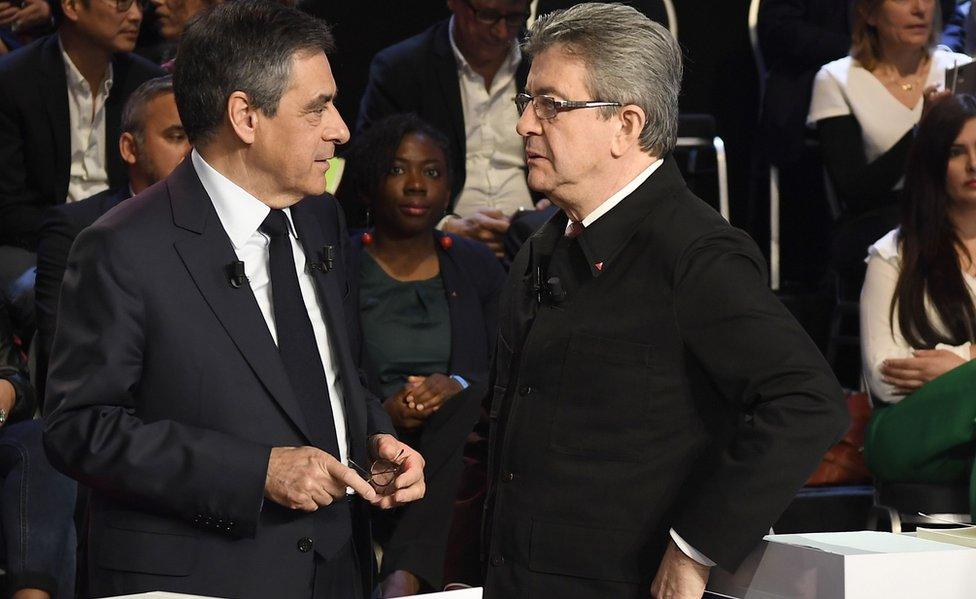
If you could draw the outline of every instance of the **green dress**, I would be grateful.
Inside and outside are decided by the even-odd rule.
[[[364,251],[361,259],[359,302],[367,365],[378,379],[384,398],[392,395],[401,389],[410,375],[448,374],[450,364],[451,342],[450,312],[443,282],[439,275],[426,280],[403,282],[390,277],[377,263],[369,253]]]

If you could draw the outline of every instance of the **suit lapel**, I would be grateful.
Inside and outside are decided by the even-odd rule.
[[[440,89],[440,96],[445,102],[445,113],[449,116],[453,138],[462,158],[466,155],[466,139],[457,62],[450,45],[449,32],[450,22],[446,21],[435,37],[434,42],[434,49],[436,58],[434,68]]]
[[[319,268],[312,268],[312,264],[321,262],[324,245],[332,245],[337,253],[333,268],[338,269],[342,258],[338,253],[341,244],[334,236],[326,237],[322,230],[338,231],[338,225],[323,227],[312,208],[310,202],[336,202],[330,196],[317,196],[307,198],[292,207],[291,211],[298,238],[307,258],[308,270],[315,282],[326,323],[334,362],[339,368],[348,432],[351,437],[353,448],[364,446],[365,440],[360,435],[366,428],[366,417],[359,387],[359,378],[356,367],[352,360],[352,351],[346,330],[347,324],[343,306],[345,289],[340,289],[341,278],[337,272],[325,272]]]
[[[228,282],[227,265],[238,259],[209,198],[198,178],[190,160],[185,160],[166,181],[170,196],[175,225],[198,234],[176,242],[176,249],[195,283],[216,317],[267,390],[306,438],[310,437],[303,413],[293,393],[275,344],[253,293],[246,287],[235,289]]]
[[[41,46],[40,60],[41,64],[37,71],[45,75],[37,78],[41,96],[43,100],[52,134],[55,162],[53,171],[64,175],[55,183],[57,195],[54,199],[55,204],[63,203],[67,195],[70,167],[70,141],[69,136],[70,120],[67,95],[67,82],[65,72],[65,65],[61,53],[57,35],[51,35]]]

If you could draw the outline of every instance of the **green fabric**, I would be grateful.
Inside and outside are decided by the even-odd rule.
[[[877,479],[888,482],[940,483],[960,483],[969,480],[971,508],[976,508],[976,474],[973,467],[976,445],[976,361],[970,361],[931,381],[896,404],[876,409],[867,428],[864,448],[866,461],[872,473]]]
[[[400,390],[410,374],[424,376],[436,373],[447,373],[450,365],[451,343],[450,312],[442,279],[439,275],[427,280],[403,282],[390,277],[367,252],[363,252],[360,271],[360,314],[368,366],[377,377],[384,397],[388,397]]]

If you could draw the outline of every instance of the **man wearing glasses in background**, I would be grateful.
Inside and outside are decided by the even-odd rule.
[[[110,188],[125,187],[126,169],[117,150],[122,109],[129,95],[144,81],[165,74],[158,66],[132,54],[142,18],[141,6],[132,0],[61,0],[52,4],[58,25],[57,32],[0,58],[0,263],[0,291],[6,291],[9,285],[34,266],[38,229],[42,212],[49,206],[80,200]]]
[[[511,216],[518,211],[533,208],[534,202],[525,179],[525,163],[521,142],[514,132],[517,115],[512,108],[511,99],[523,90],[529,64],[522,58],[517,39],[528,18],[528,0],[447,0],[453,16],[421,33],[378,53],[371,64],[369,81],[360,109],[357,130],[361,131],[389,114],[413,112],[439,129],[449,138],[455,164],[460,165],[452,191],[453,200],[440,226],[443,230],[483,241],[499,256],[504,255],[501,240],[508,228]]]

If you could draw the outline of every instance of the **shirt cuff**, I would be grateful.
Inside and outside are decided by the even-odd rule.
[[[971,342],[967,342],[959,346],[949,346],[951,345],[941,343],[936,345],[936,349],[943,349],[954,353],[967,362],[971,360]]]
[[[716,565],[716,563],[690,545],[672,528],[671,528],[669,532],[672,539],[677,546],[684,554],[700,564],[704,566],[711,567]]]
[[[457,374],[453,374],[449,377],[461,385],[462,391],[468,388],[470,385],[464,378]]]

